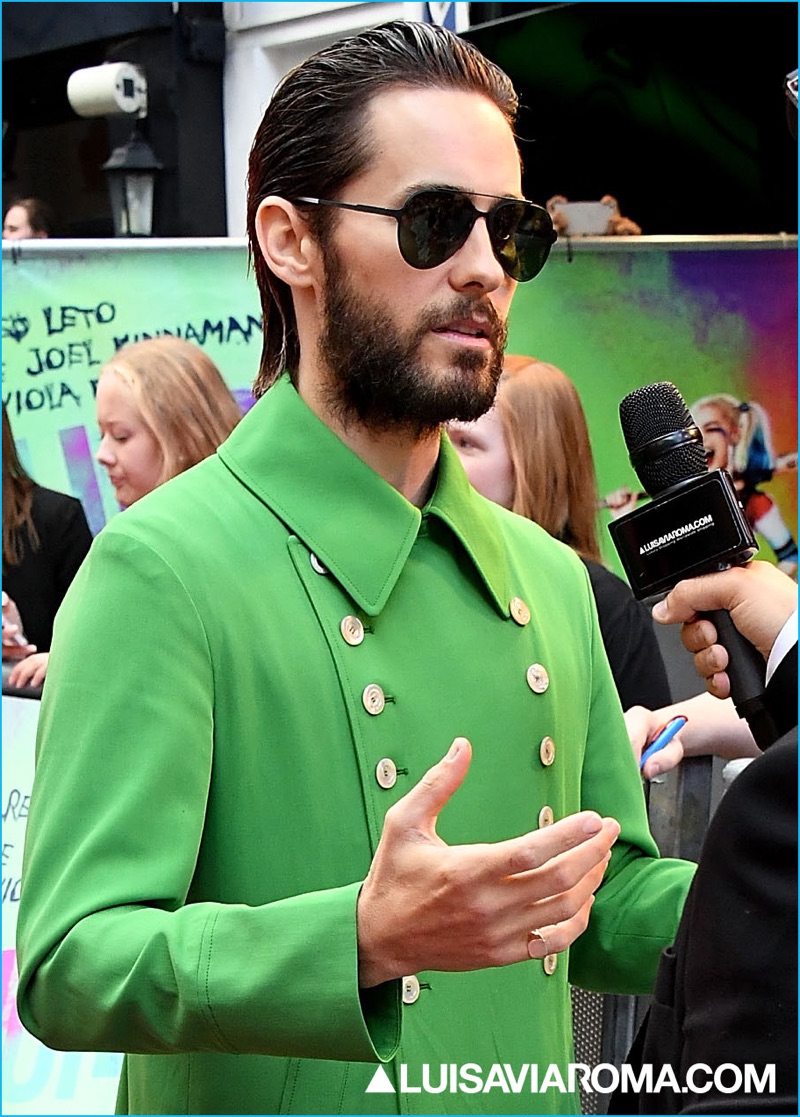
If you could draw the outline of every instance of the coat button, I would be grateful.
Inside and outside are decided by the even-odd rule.
[[[542,960],[543,969],[546,975],[549,976],[553,975],[556,970],[558,963],[558,954],[547,954]]]
[[[395,784],[397,780],[397,769],[394,761],[390,758],[382,758],[376,766],[376,779],[380,787],[384,789],[391,789]]]
[[[542,694],[549,688],[549,677],[545,668],[539,664],[532,664],[527,670],[526,676],[528,685],[535,694]]]
[[[540,744],[539,753],[541,762],[543,766],[550,766],[554,762],[555,756],[555,746],[551,737],[545,735]]]
[[[343,638],[348,645],[353,646],[358,646],[364,641],[364,626],[358,617],[351,615],[347,615],[342,620],[340,624],[340,631]]]
[[[402,978],[402,999],[403,1003],[409,1005],[415,1003],[419,997],[420,993],[420,983],[418,979],[415,975],[410,975]]]
[[[540,811],[538,817],[538,828],[544,828],[553,824],[554,820],[554,813],[552,809],[549,805],[545,805]]]
[[[527,605],[520,597],[515,597],[510,600],[509,606],[510,612],[513,619],[518,625],[524,626],[529,623],[531,614]]]
[[[366,710],[370,715],[375,716],[379,715],[383,710],[385,706],[385,696],[381,687],[376,684],[369,684],[364,689],[362,693],[362,702]]]
[[[310,564],[316,573],[322,575],[326,575],[329,573],[328,569],[324,566],[313,552],[309,555]]]

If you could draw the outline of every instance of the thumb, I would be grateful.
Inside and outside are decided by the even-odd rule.
[[[394,823],[405,829],[414,829],[424,836],[436,837],[436,823],[439,813],[462,783],[470,766],[472,753],[470,741],[464,737],[456,737],[448,752],[438,763],[431,767],[413,788],[391,808]]]

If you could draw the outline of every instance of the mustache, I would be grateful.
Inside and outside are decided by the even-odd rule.
[[[485,321],[482,328],[493,347],[498,350],[504,349],[507,335],[507,328],[493,304],[488,300],[475,299],[468,296],[458,296],[445,307],[430,307],[422,315],[418,332],[420,338],[430,330],[444,328],[453,321],[470,318],[477,312]]]

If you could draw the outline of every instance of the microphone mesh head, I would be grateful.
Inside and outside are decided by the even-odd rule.
[[[639,387],[620,402],[620,422],[629,454],[633,456],[645,446],[657,439],[696,426],[679,390],[670,382],[660,382]],[[637,475],[647,493],[653,497],[671,486],[701,475],[707,472],[706,457],[702,442],[692,441],[676,447],[665,447],[662,453],[655,446],[652,458],[635,464]]]

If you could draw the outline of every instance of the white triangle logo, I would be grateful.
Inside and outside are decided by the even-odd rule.
[[[397,1093],[382,1065],[379,1065],[371,1081],[367,1087],[364,1093]]]

